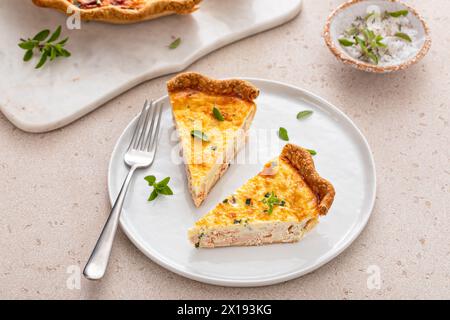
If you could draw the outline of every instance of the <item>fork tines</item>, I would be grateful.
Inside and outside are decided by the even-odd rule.
[[[155,104],[153,100],[150,103],[146,100],[136,125],[128,150],[133,150],[147,152],[155,152],[156,150],[157,142],[159,134],[160,126],[163,104],[161,103]]]

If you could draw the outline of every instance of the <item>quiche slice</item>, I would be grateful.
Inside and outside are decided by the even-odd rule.
[[[215,80],[197,73],[187,72],[179,75],[167,82],[167,86],[172,108],[174,121],[180,140],[181,150],[187,174],[188,184],[194,203],[198,207],[204,201],[212,187],[226,171],[230,163],[241,148],[245,145],[247,133],[256,111],[254,100],[259,94],[259,90],[247,81],[233,79],[229,80]]]
[[[189,230],[188,237],[195,247],[209,248],[229,246],[241,246],[260,245],[274,243],[287,243],[299,241],[307,231],[311,230],[317,223],[320,215],[325,215],[331,207],[335,193],[332,184],[318,175],[311,156],[307,150],[292,144],[287,144],[278,158],[266,164],[261,172],[249,180],[233,194],[196,222],[195,226]]]
[[[120,24],[132,23],[156,18],[172,14],[188,14],[194,12],[198,7],[197,5],[203,0],[33,0],[33,3],[42,7],[47,7],[59,10],[69,15],[79,11],[82,20],[95,20]]]

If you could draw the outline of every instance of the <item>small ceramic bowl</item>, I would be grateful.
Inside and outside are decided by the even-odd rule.
[[[386,73],[405,69],[421,60],[429,51],[431,44],[431,39],[429,29],[427,24],[414,8],[400,1],[394,0],[350,0],[340,6],[331,13],[327,20],[323,35],[326,43],[333,54],[343,63],[364,71],[378,73]],[[353,21],[358,16],[365,16],[367,7],[371,5],[376,5],[380,7],[383,12],[385,10],[389,12],[403,10],[408,10],[410,13],[408,17],[418,33],[417,35],[418,51],[415,55],[405,60],[398,64],[381,66],[368,63],[351,57],[339,43],[338,39],[343,32]]]

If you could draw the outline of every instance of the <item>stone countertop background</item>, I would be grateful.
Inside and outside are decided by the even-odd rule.
[[[108,161],[115,142],[132,117],[139,112],[144,98],[164,95],[167,76],[144,83],[111,101],[101,108],[67,127],[45,134],[29,134],[16,129],[0,114],[0,298],[116,299],[120,298],[159,299],[242,299],[246,298],[277,299],[318,298],[342,299],[373,298],[450,298],[450,66],[449,61],[450,35],[448,31],[450,2],[446,0],[422,1],[408,1],[421,12],[431,27],[433,42],[431,50],[425,59],[408,70],[392,74],[377,75],[360,72],[339,64],[327,49],[321,36],[326,17],[342,0],[305,1],[303,12],[290,23],[223,48],[200,60],[188,69],[219,78],[236,76],[259,77],[282,81],[307,89],[329,100],[353,119],[368,139],[376,159],[378,191],[374,212],[366,228],[358,239],[341,255],[316,271],[301,278],[277,285],[260,288],[223,288],[188,280],[160,267],[147,258],[119,230],[114,246],[108,273],[100,283],[81,280],[81,289],[68,286],[69,272],[83,267],[96,240],[110,208],[106,185]],[[368,268],[373,264],[381,269],[381,289],[368,289]]]

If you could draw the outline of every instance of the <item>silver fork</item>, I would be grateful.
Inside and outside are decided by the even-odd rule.
[[[104,276],[108,263],[114,238],[125,198],[129,184],[136,169],[142,168],[146,168],[152,165],[156,154],[163,104],[154,105],[153,100],[150,104],[146,101],[136,125],[130,144],[124,156],[124,161],[130,168],[129,172],[124,182],[117,198],[112,208],[108,219],[85,267],[83,273],[86,278],[92,280],[96,280],[100,279]]]

